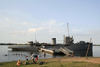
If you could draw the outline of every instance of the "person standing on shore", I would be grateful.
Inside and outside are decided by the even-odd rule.
[[[44,51],[44,59],[46,55],[46,54]]]
[[[38,60],[38,55],[36,58],[36,63]]]
[[[35,54],[31,53],[31,57],[34,64],[34,55]]]

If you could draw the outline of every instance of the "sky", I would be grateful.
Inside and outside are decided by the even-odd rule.
[[[35,39],[41,43],[52,43],[52,38],[56,38],[58,44],[59,43],[63,43],[63,35],[68,36],[68,32],[67,23],[69,24],[69,35],[74,37],[74,43],[76,43],[82,40],[83,41],[90,42],[90,38],[92,38],[92,43],[95,44],[100,44],[100,7],[100,0],[0,0],[0,43],[14,43],[23,44],[29,42],[27,41],[31,41],[35,42]]]

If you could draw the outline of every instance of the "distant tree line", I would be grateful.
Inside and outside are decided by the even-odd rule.
[[[16,45],[18,43],[0,43],[0,45]]]

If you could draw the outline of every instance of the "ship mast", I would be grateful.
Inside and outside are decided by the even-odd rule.
[[[67,23],[68,35],[69,37],[69,24]]]
[[[35,45],[36,43],[36,33],[35,35]]]

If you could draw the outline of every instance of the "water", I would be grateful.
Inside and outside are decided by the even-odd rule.
[[[31,53],[33,53],[37,55],[39,55],[39,59],[53,58],[56,57],[65,56],[63,55],[54,55],[46,53],[46,54],[45,58],[43,52],[39,52],[35,51],[31,52],[33,51],[12,51],[12,49],[8,49],[8,45],[0,45],[0,62],[14,61],[18,61],[18,59],[25,60],[26,60],[26,56],[29,56],[27,57],[30,61],[31,59]]]
[[[93,46],[93,57],[100,57],[100,51],[99,53],[100,49],[100,46]]]
[[[31,53],[33,53],[37,55],[39,55],[39,59],[42,59],[51,58],[64,56],[66,55],[54,55],[46,53],[46,54],[45,58],[42,52],[38,52],[34,51],[33,52],[27,51],[13,51],[10,49],[8,49],[8,45],[0,45],[0,62],[4,62],[13,61],[17,61],[18,59],[25,60],[27,55],[29,57],[27,57],[30,61],[31,59],[30,55],[31,57]],[[93,46],[93,50],[92,54],[94,54],[91,56],[96,57],[100,57],[99,51],[100,51],[99,47],[100,49],[100,46]],[[81,56],[80,53],[81,53],[85,55],[86,52],[76,52],[75,55],[77,56]]]

